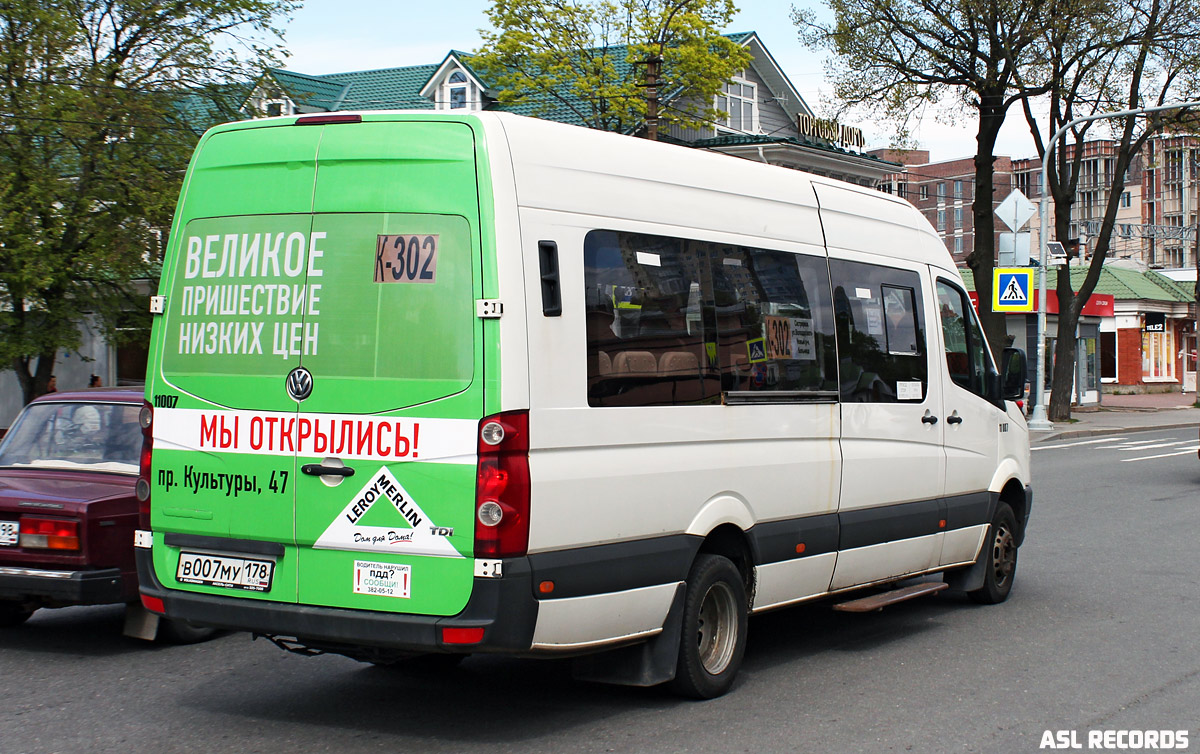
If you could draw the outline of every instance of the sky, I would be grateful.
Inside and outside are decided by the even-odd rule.
[[[480,44],[478,30],[486,25],[487,0],[306,0],[286,26],[285,43],[291,54],[284,67],[300,73],[321,74],[441,62],[450,49],[472,51]],[[739,0],[740,11],[726,32],[755,31],[810,107],[822,117],[832,115],[831,103],[826,100],[831,88],[825,79],[825,54],[805,49],[797,39],[797,30],[790,18],[793,3],[789,0]],[[970,120],[956,124],[931,114],[922,119],[914,134],[919,147],[930,150],[933,161],[965,158],[975,154],[974,127]],[[1021,112],[1013,111],[1001,133],[996,153],[1021,158],[1035,154]],[[862,128],[869,149],[886,147],[892,144],[892,129],[886,124],[873,122],[858,113],[842,117],[839,122]]]

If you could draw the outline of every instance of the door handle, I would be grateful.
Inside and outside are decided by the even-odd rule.
[[[938,422],[938,418],[930,413],[932,412],[927,410],[921,420],[922,422],[927,424],[934,425]]]
[[[963,418],[957,414],[956,409],[946,420],[948,424],[962,424]]]
[[[320,476],[339,476],[346,477],[353,476],[355,472],[353,468],[342,466],[327,466],[320,464],[306,464],[301,467],[301,471],[307,475]]]

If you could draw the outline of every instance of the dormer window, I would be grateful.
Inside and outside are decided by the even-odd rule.
[[[449,91],[449,107],[452,109],[463,109],[467,107],[468,93],[468,89],[469,85],[466,77],[462,71],[454,71],[448,78],[447,82]]]
[[[715,108],[728,114],[716,124],[718,132],[725,129],[743,133],[758,133],[757,85],[746,79],[744,70],[737,74],[723,86],[720,94],[715,98]]]

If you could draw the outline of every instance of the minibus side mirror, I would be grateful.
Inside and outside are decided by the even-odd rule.
[[[1005,348],[1002,355],[1000,380],[1001,384],[1001,398],[1005,400],[1021,400],[1024,396],[1024,391],[1026,379],[1027,359],[1025,352],[1021,349],[1015,348]]]

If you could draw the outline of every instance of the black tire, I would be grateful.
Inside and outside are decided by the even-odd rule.
[[[213,628],[197,626],[184,621],[160,618],[155,641],[172,644],[191,644],[206,641],[214,636],[217,630]]]
[[[9,628],[19,626],[26,622],[32,615],[35,609],[26,608],[22,603],[7,601],[0,601],[0,628]]]
[[[1017,542],[1017,525],[1015,516],[1010,506],[1006,503],[1000,502],[988,530],[983,551],[980,556],[985,562],[984,585],[979,589],[968,593],[969,598],[978,604],[997,604],[1005,601],[1010,594],[1016,573],[1018,547]]]
[[[707,699],[722,695],[730,689],[742,662],[745,649],[748,624],[745,586],[739,571],[729,559],[718,555],[700,554],[694,563],[687,579],[682,620],[682,628],[676,674],[672,686],[675,692],[692,698]]]

